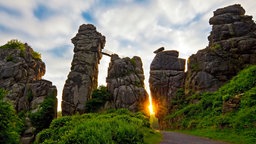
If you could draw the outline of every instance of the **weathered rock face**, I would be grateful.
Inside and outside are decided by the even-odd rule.
[[[209,37],[209,45],[204,49],[199,51],[195,54],[190,57],[188,61],[188,68],[185,87],[186,87],[186,94],[197,92],[210,91],[215,91],[226,82],[234,76],[241,70],[250,64],[256,64],[256,26],[251,16],[244,15],[246,11],[239,5],[232,5],[227,7],[218,9],[214,12],[214,16],[210,18],[209,22],[212,26],[212,30]]]
[[[85,111],[85,105],[86,101],[90,98],[93,90],[97,89],[98,77],[98,63],[102,56],[101,52],[104,47],[105,43],[105,37],[98,32],[97,32],[95,27],[90,24],[86,25],[84,24],[80,26],[77,35],[71,40],[74,45],[74,53],[71,70],[66,81],[63,91],[62,102],[62,115],[71,115],[77,113],[75,112],[84,113]]]
[[[0,49],[0,88],[7,89],[8,93],[6,98],[11,101],[15,108],[18,113],[23,112],[26,120],[24,123],[25,127],[25,131],[24,131],[21,139],[21,143],[27,144],[33,142],[35,135],[36,127],[30,122],[30,118],[28,114],[29,113],[33,114],[38,112],[41,104],[43,103],[46,98],[51,97],[55,98],[55,103],[51,106],[54,108],[54,112],[48,115],[48,118],[52,119],[56,117],[57,109],[57,100],[56,98],[57,94],[57,90],[55,86],[53,86],[51,82],[46,80],[43,80],[42,77],[45,73],[45,65],[43,61],[39,59],[33,57],[33,53],[35,53],[31,47],[24,43],[25,50],[21,50],[16,48],[8,47],[10,48],[4,48]]]
[[[185,59],[182,59],[178,58],[178,54],[179,55],[178,51],[164,51],[157,53],[151,64],[150,69],[150,76],[149,80],[151,95],[157,110],[156,115],[158,118],[161,126],[162,118],[168,114],[170,107],[169,107],[171,99],[176,95],[177,90],[184,87],[185,74],[184,69],[185,71]]]
[[[144,110],[148,99],[148,95],[144,87],[144,74],[140,57],[135,56],[131,59],[127,57],[122,59],[117,55],[115,54],[111,56],[111,61],[109,65],[108,72],[107,81],[107,85],[108,91],[112,94],[113,98],[113,104],[115,108],[127,108],[132,111],[135,111]]]

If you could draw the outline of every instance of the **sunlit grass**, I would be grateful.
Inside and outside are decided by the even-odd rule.
[[[144,143],[147,144],[157,144],[161,142],[162,140],[162,136],[160,132],[161,131],[154,130],[152,130],[150,131],[146,133],[145,132]]]

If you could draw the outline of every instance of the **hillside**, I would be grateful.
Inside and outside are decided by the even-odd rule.
[[[256,142],[256,65],[252,65],[239,72],[239,74],[231,79],[230,81],[215,92],[209,93],[194,94],[194,95],[187,97],[184,95],[183,90],[179,90],[179,95],[172,101],[171,106],[178,108],[175,112],[165,117],[171,129],[188,130],[196,131],[194,130],[204,131],[204,133],[198,134],[210,137],[219,137],[217,136],[211,136],[208,132],[217,132],[220,134],[227,134],[223,136],[225,137],[235,136],[237,139],[231,137],[229,141],[239,143],[252,143]],[[236,141],[238,138],[241,141]],[[225,139],[224,137],[219,139]]]

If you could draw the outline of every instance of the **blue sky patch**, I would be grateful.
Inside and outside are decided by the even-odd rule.
[[[114,5],[120,2],[116,1],[117,0],[101,0],[98,2],[101,6],[102,5],[106,7],[111,6],[109,5]]]
[[[33,12],[34,15],[40,20],[44,20],[50,17],[53,13],[53,11],[45,6],[43,5],[38,5],[38,6]]]
[[[91,14],[91,12],[90,14],[87,10],[86,12],[82,12],[82,15],[85,20],[90,23],[94,23],[95,22],[94,18]]]
[[[63,46],[56,47],[48,51],[54,56],[57,57],[64,57],[66,53],[66,51],[71,47],[68,45],[61,45]]]
[[[134,0],[133,2],[140,4],[145,4],[150,3],[150,0]]]
[[[1,24],[0,25],[0,32],[11,32],[12,30]]]
[[[21,16],[20,12],[17,10],[2,6],[0,6],[0,12],[3,12],[9,14],[7,15],[18,16],[16,17]]]
[[[135,42],[132,41],[127,39],[121,38],[120,40],[119,38],[119,43],[120,41],[121,45],[126,46],[130,46],[128,45],[132,46],[135,46]]]

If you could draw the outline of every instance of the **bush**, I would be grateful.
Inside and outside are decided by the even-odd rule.
[[[23,43],[16,39],[15,39],[8,41],[5,45],[1,46],[0,47],[1,48],[6,49],[10,49],[10,48],[14,49],[18,49],[22,51],[25,51],[25,45]]]
[[[98,89],[94,90],[92,94],[92,98],[87,101],[85,107],[86,112],[97,112],[104,106],[106,102],[111,100],[111,94],[110,94],[105,86],[100,86]]]
[[[3,144],[16,144],[20,141],[19,140],[20,135],[19,135],[23,125],[21,120],[20,120],[16,114],[15,110],[12,105],[4,100],[4,96],[6,95],[6,91],[5,91],[2,89],[0,89],[0,143]]]
[[[102,113],[100,114],[96,113],[92,113],[80,115],[70,116],[66,116],[56,119],[51,123],[50,128],[42,131],[37,135],[36,139],[36,143],[61,143],[59,144],[65,143],[70,144],[76,143],[99,144],[104,143],[109,144],[120,144],[118,143],[127,144],[136,144],[143,143],[144,137],[144,133],[149,133],[150,129],[149,128],[149,119],[140,113],[134,113],[127,111],[129,110],[121,109],[120,110]]]
[[[46,128],[48,128],[51,122],[56,116],[56,112],[55,110],[57,101],[56,100],[55,96],[53,94],[49,94],[45,99],[44,101],[40,106],[39,110],[37,112],[33,113],[30,114],[29,117],[30,118],[33,125],[34,126],[36,127],[36,131],[38,132]]]
[[[9,41],[4,45],[0,46],[0,50],[1,48],[4,49],[19,49],[21,51],[20,56],[23,57],[24,57],[25,49],[25,45],[23,43],[16,39],[13,39]],[[34,59],[40,60],[41,58],[41,54],[35,51],[31,51],[33,52],[31,54]],[[12,56],[8,56],[7,59],[7,61],[12,61],[13,59],[13,57]]]
[[[37,52],[33,51],[32,53],[32,57],[35,59],[40,60],[41,58],[41,54]]]

